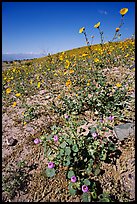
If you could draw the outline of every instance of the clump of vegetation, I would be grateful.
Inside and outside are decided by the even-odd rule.
[[[71,195],[80,194],[83,202],[89,202],[93,201],[108,202],[113,201],[111,195],[99,190],[96,178],[102,173],[101,162],[106,162],[113,163],[119,157],[117,144],[115,140],[110,140],[106,133],[111,132],[115,124],[122,119],[131,118],[130,111],[127,112],[132,101],[131,93],[134,88],[134,73],[135,69],[130,70],[129,67],[133,65],[135,60],[134,52],[135,52],[134,40],[133,38],[122,41],[112,42],[121,36],[120,30],[123,23],[124,16],[128,11],[127,7],[120,10],[121,18],[120,24],[115,30],[114,37],[108,43],[104,43],[103,31],[100,28],[100,21],[93,26],[100,31],[101,43],[98,45],[90,45],[84,26],[78,32],[83,33],[85,37],[87,46],[82,48],[47,56],[47,57],[31,61],[23,65],[17,65],[15,61],[12,68],[3,71],[2,91],[3,93],[3,106],[6,107],[12,106],[13,110],[17,107],[25,107],[23,115],[22,126],[38,118],[35,105],[28,106],[24,106],[25,102],[30,95],[32,96],[38,94],[43,93],[45,100],[48,100],[48,105],[41,104],[46,112],[57,116],[62,119],[61,124],[55,124],[50,127],[50,131],[41,136],[40,140],[36,141],[36,144],[42,142],[44,149],[45,156],[48,160],[46,174],[48,178],[54,177],[60,167],[64,167],[68,183],[68,190]],[[12,189],[12,195],[19,189],[27,175],[22,170],[18,170],[12,178],[15,188]],[[96,124],[84,124],[90,122],[83,116],[89,110],[91,114],[92,122],[96,120]],[[121,78],[113,75],[113,69],[117,67],[122,74]],[[4,184],[3,189],[10,188]],[[50,96],[45,94],[50,93]],[[8,182],[5,179],[4,183]],[[81,129],[78,130],[81,125]]]

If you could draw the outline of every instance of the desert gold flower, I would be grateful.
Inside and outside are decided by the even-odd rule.
[[[61,99],[61,96],[59,95],[56,97],[59,99]]]
[[[18,97],[22,94],[19,93],[14,94],[17,96],[15,97]]]
[[[121,28],[116,28],[116,32],[118,32],[120,29]]]
[[[69,78],[66,83],[66,86],[68,86],[72,84],[71,80]]]
[[[126,58],[130,55],[128,54],[126,54],[125,57]]]
[[[85,29],[85,27],[81,27],[83,28],[80,28],[79,33],[83,33],[83,32]]]
[[[123,16],[128,12],[128,8],[123,8],[120,10],[120,14]]]
[[[14,107],[18,104],[16,102],[13,102],[12,107]]]
[[[69,72],[70,74],[74,73],[74,70],[71,69]]]
[[[87,83],[87,86],[90,86],[90,83]]]
[[[58,76],[57,72],[56,74],[55,72],[54,76]]]
[[[118,88],[122,86],[120,83],[117,83],[116,85]]]
[[[37,88],[40,88],[41,83],[39,82],[38,81]]]
[[[33,82],[33,80],[30,80],[30,84],[34,83]]]
[[[62,62],[63,58],[63,57],[62,54],[59,58],[59,60],[61,60]]]
[[[65,68],[68,68],[70,65],[70,61],[68,60],[66,60],[65,64]]]
[[[99,28],[100,24],[100,22],[99,22],[93,26],[95,27],[93,28]]]
[[[96,58],[95,57],[94,62],[99,62],[99,60],[100,59]]]
[[[81,57],[85,57],[89,55],[85,53],[81,55],[83,56]]]
[[[9,94],[11,91],[11,89],[9,88],[6,89],[6,94]]]

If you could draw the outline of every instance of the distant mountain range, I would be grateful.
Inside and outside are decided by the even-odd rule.
[[[2,54],[2,61],[7,61],[22,60],[30,59],[39,58],[45,56],[44,54]]]

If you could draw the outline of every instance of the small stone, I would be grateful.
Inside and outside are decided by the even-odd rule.
[[[11,137],[7,139],[7,144],[8,146],[12,146],[16,145],[17,141],[17,140],[12,137]]]
[[[31,127],[29,126],[25,129],[29,132],[31,132],[35,130]]]
[[[45,99],[50,99],[51,97],[51,95],[47,95],[46,97],[45,95]]]
[[[117,136],[120,141],[125,140],[123,139],[127,138],[132,134],[136,135],[135,134],[135,124],[133,123],[128,123],[124,124],[118,125],[114,127],[114,130]]]

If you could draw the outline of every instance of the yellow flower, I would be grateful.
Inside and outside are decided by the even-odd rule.
[[[93,28],[99,28],[100,24],[100,22],[99,22],[93,26],[95,27]]]
[[[71,69],[69,72],[70,74],[75,72],[74,71],[74,70]]]
[[[26,122],[22,123],[25,125],[28,123]]]
[[[58,58],[62,61],[63,60],[63,56],[61,56]]]
[[[61,99],[61,96],[59,95],[56,97],[59,99]]]
[[[78,97],[78,94],[75,95]]]
[[[96,58],[95,57],[94,62],[99,62],[99,60],[100,59]]]
[[[22,94],[18,93],[14,95],[16,95],[16,97],[18,97]]]
[[[33,80],[30,80],[30,84],[32,84]]]
[[[117,83],[116,85],[118,88],[122,86],[120,83]]]
[[[118,32],[120,29],[121,28],[116,28],[116,32]]]
[[[11,91],[11,89],[9,88],[6,89],[6,94],[9,94]]]
[[[39,82],[38,81],[37,88],[40,88],[41,83]]]
[[[126,54],[125,57],[126,58],[130,55],[128,54]]]
[[[55,72],[54,76],[58,76],[57,72],[56,74]]]
[[[128,12],[128,8],[123,8],[120,10],[120,14],[123,16]]]
[[[68,86],[72,84],[69,78],[66,83],[66,86]]]
[[[79,33],[83,33],[83,32],[85,29],[83,26],[81,29],[80,27]]]
[[[18,104],[16,102],[13,102],[12,107],[14,107]]]
[[[65,68],[67,68],[71,65],[70,64],[69,60],[66,60],[65,64]]]
[[[87,86],[90,86],[90,83],[87,83]]]
[[[82,57],[84,57],[88,55],[89,54],[84,53],[83,55],[82,53]]]

